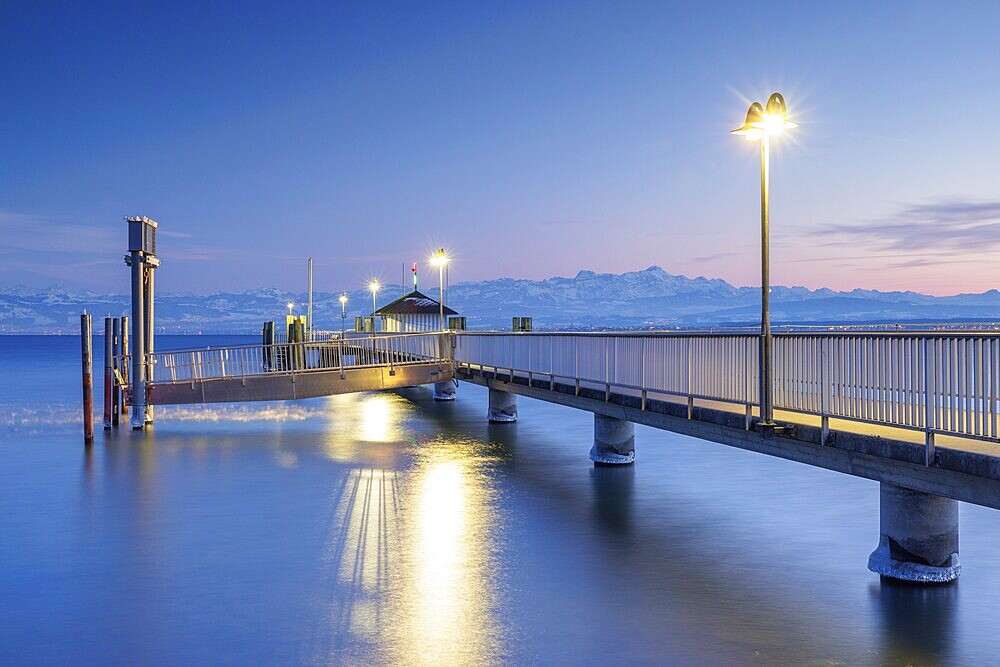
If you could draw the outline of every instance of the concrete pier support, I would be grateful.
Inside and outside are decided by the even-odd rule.
[[[451,380],[434,383],[433,394],[433,399],[437,401],[450,401],[455,399],[456,389],[456,384]]]
[[[597,464],[609,464],[613,465],[634,463],[635,456],[634,447],[634,424],[628,421],[595,413],[594,418],[594,443],[590,453],[590,459]]]
[[[936,583],[952,581],[960,575],[961,569],[958,558],[959,540],[959,524],[958,501],[952,499],[916,491],[882,482],[880,486],[880,543],[868,559],[868,569],[883,576],[906,581],[925,583]]]
[[[517,395],[510,392],[489,388],[489,396],[488,419],[490,423],[509,423],[517,421]]]

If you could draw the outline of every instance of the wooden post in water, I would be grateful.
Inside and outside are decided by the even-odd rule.
[[[121,376],[127,383],[130,373],[129,365],[126,359],[129,354],[129,316],[123,315],[120,319],[121,324],[120,343],[120,348],[119,353],[123,359],[122,367],[119,369]],[[120,415],[128,415],[129,411],[128,403],[125,401],[124,392],[121,392]]]
[[[82,364],[83,411],[85,444],[90,445],[94,442],[93,410],[92,352],[92,328],[91,317],[85,310],[81,317],[81,342]]]
[[[112,427],[117,428],[119,425],[119,421],[121,398],[121,389],[118,382],[118,377],[120,377],[120,368],[117,359],[121,354],[121,327],[120,318],[112,318],[112,361],[111,365],[112,371]]]
[[[113,321],[111,317],[105,317],[104,340],[104,373],[103,396],[104,400],[103,411],[103,426],[104,430],[110,430],[112,426],[112,414],[113,410],[112,406],[113,394],[112,390],[113,378],[112,364],[113,354],[113,340],[114,336]]]

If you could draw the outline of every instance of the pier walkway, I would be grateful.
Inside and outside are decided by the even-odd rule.
[[[254,345],[146,354],[146,398],[151,405],[296,399],[352,392],[431,384],[454,399],[453,378],[489,387],[488,419],[499,422],[517,421],[517,395],[578,408],[594,413],[593,461],[600,464],[628,464],[635,459],[634,424],[641,424],[879,481],[881,539],[868,567],[881,575],[918,582],[946,582],[958,577],[958,500],[1000,509],[1000,336],[995,332],[839,332],[774,334],[773,396],[777,426],[759,424],[758,335],[654,332],[575,333],[439,331],[403,334],[366,334],[315,342]],[[128,357],[117,357],[115,368],[128,368]]]
[[[395,388],[450,381],[453,376],[449,335],[435,332],[413,334],[352,336],[324,341],[246,345],[159,352],[146,355],[146,400],[149,405],[186,404],[302,399],[344,393]],[[130,357],[120,356],[115,359],[117,369],[129,368]],[[131,388],[127,379],[119,376],[118,380],[128,395]]]

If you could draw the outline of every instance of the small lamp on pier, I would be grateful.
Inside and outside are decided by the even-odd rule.
[[[341,339],[343,339],[345,335],[346,308],[346,304],[348,299],[346,291],[340,295],[339,299],[342,309],[342,315],[341,313],[342,322]]]

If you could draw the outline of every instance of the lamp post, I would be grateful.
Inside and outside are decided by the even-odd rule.
[[[772,387],[773,364],[769,301],[769,137],[798,126],[788,119],[785,102],[780,93],[774,92],[763,106],[755,101],[749,107],[744,125],[730,132],[748,140],[761,142],[761,256],[762,290],[761,332],[759,348],[759,383],[760,424],[761,429],[774,429]]]
[[[373,334],[375,331],[375,322],[376,300],[376,294],[380,291],[381,287],[377,279],[372,279],[369,284],[368,287],[372,294],[372,301],[373,305],[372,320]]]
[[[444,308],[443,301],[444,268],[448,262],[448,258],[443,248],[441,248],[431,258],[431,264],[437,266],[439,270],[439,328],[441,331],[445,330],[443,308]]]
[[[293,311],[294,303],[293,302],[289,302],[286,304],[289,312],[289,316],[293,315]]]
[[[341,340],[343,340],[345,336],[346,309],[346,303],[348,299],[346,292],[345,292],[340,295],[339,300],[342,307],[342,312],[341,316],[342,320],[341,336]]]

